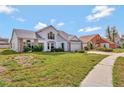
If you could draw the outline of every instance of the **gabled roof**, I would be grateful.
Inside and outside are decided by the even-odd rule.
[[[70,35],[66,33],[66,32],[58,30],[58,34],[66,40],[68,41],[68,37]]]
[[[29,30],[19,29],[13,29],[13,33],[14,31],[15,33],[16,34],[18,38],[24,38],[33,39],[37,39],[37,37],[35,33],[35,32]]]
[[[73,35],[74,36],[69,36],[69,40],[72,41],[80,41],[81,42],[79,38],[77,36]]]
[[[47,29],[51,28],[55,29],[62,38],[68,41],[73,40],[73,37],[75,37],[75,35],[72,35],[60,30],[57,30],[54,26],[50,25],[51,26],[48,26],[37,31],[35,32],[38,33]]]
[[[94,35],[90,35],[82,36],[79,38],[83,43],[87,43],[91,40],[97,35],[99,34],[92,34]]]
[[[115,43],[110,41],[105,38],[101,38],[101,39],[110,44],[115,44]]]
[[[52,28],[56,30],[57,31],[55,27],[51,25],[49,26],[48,26],[38,30],[38,31],[35,32],[38,33],[45,30],[46,29]]]
[[[22,38],[33,39],[43,39],[39,34],[39,32],[44,31],[46,29],[52,28],[56,30],[57,31],[59,36],[61,36],[64,40],[69,41],[80,41],[77,36],[69,34],[63,31],[58,30],[51,25],[47,27],[46,27],[35,32],[30,30],[18,29],[13,29],[12,37],[14,32],[16,34],[18,38]],[[74,38],[75,36],[77,40],[74,40]],[[11,39],[12,39],[12,38],[11,37]],[[11,41],[11,40],[10,39],[10,41]]]
[[[80,41],[77,36],[69,34],[63,31],[59,31],[59,34],[68,41]],[[72,39],[75,37],[78,39],[76,40]]]

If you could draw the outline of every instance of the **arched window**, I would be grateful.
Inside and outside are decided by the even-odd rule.
[[[48,34],[48,39],[55,39],[55,35],[51,32],[49,33]]]

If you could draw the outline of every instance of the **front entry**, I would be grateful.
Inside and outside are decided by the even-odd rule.
[[[55,47],[55,42],[48,42],[47,45],[47,50],[50,51],[54,49]]]

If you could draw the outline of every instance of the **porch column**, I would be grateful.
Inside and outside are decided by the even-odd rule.
[[[48,48],[47,43],[48,42],[44,42],[44,50],[42,51],[48,51],[47,46]]]

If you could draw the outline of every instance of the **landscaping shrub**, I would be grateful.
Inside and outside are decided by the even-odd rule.
[[[83,50],[76,50],[73,52],[78,53],[85,53],[85,50],[81,49]]]
[[[23,52],[28,52],[32,50],[30,47],[26,46],[23,47]]]
[[[78,53],[85,53],[85,50],[79,50]]]
[[[31,47],[25,46],[24,45],[23,52],[31,52],[29,51],[34,52],[38,52],[43,51],[43,46],[41,45],[35,45]]]
[[[123,48],[124,50],[124,43],[123,43],[121,48]]]
[[[100,47],[95,50],[97,50],[107,52],[113,52],[113,49],[109,48]]]
[[[118,53],[124,53],[124,48],[117,48],[113,50],[113,52]]]
[[[76,53],[79,51],[77,50],[73,51]]]
[[[89,50],[89,48],[88,47],[84,47],[84,50]]]
[[[38,52],[43,51],[43,46],[41,45],[34,45],[32,49],[33,52]]]
[[[8,50],[3,50],[0,54],[5,55],[14,54],[18,53],[12,50],[6,49]]]
[[[50,51],[52,52],[64,52],[64,49],[60,48],[55,48]]]

